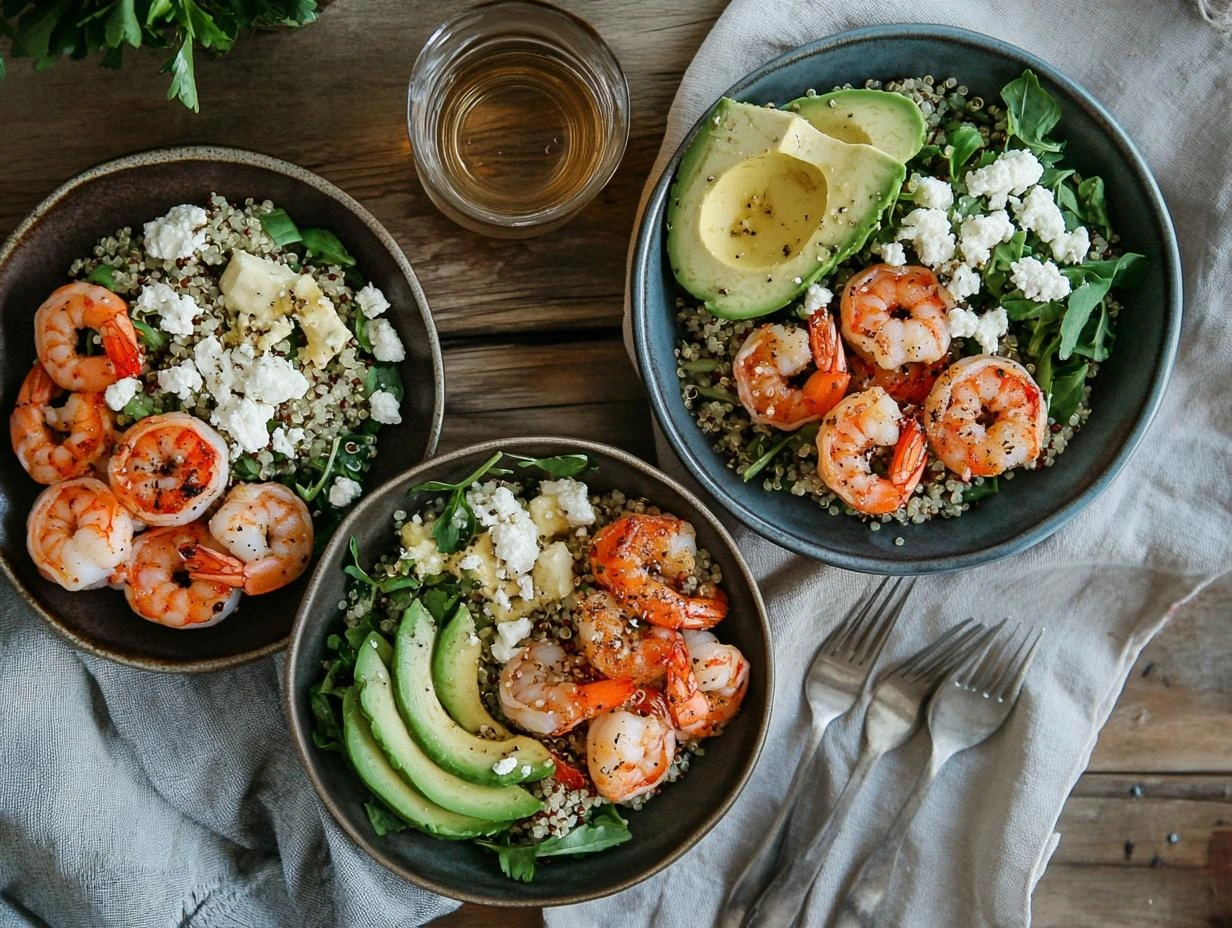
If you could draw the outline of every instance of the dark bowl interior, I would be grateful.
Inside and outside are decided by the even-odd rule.
[[[464,901],[509,906],[557,905],[610,894],[646,878],[681,855],[717,822],[740,792],[757,759],[770,714],[773,686],[768,624],[756,584],[727,532],[693,495],[648,465],[612,447],[558,437],[499,440],[453,452],[411,470],[369,495],[341,527],[316,568],[298,614],[288,654],[284,692],[293,739],[317,791],[338,822],[363,849],[394,873],[436,892]],[[599,491],[618,489],[630,497],[642,497],[695,525],[699,545],[709,550],[722,569],[731,604],[730,616],[717,629],[722,640],[736,644],[751,662],[753,673],[742,711],[722,735],[707,742],[705,755],[695,760],[684,780],[670,785],[641,811],[626,813],[634,839],[602,853],[554,859],[541,864],[532,883],[514,882],[501,874],[494,855],[467,842],[447,842],[411,830],[380,838],[373,833],[363,807],[367,792],[341,755],[317,749],[312,742],[307,689],[319,677],[326,636],[340,623],[337,605],[346,590],[341,568],[348,538],[355,536],[365,563],[395,545],[391,514],[398,509],[414,510],[407,488],[425,480],[459,481],[496,450],[539,457],[575,451],[587,452],[597,465],[580,478]]]
[[[631,271],[630,285],[637,356],[658,423],[690,471],[722,505],[754,530],[784,547],[841,567],[877,573],[925,573],[968,567],[1019,552],[1051,535],[1107,486],[1133,451],[1154,414],[1170,373],[1181,320],[1180,263],[1170,217],[1148,168],[1128,138],[1090,95],[1046,62],[995,39],[948,27],[895,25],[860,29],[801,47],[773,61],[738,82],[726,95],[749,102],[782,104],[812,87],[821,92],[839,84],[931,74],[940,79],[953,75],[986,100],[998,100],[1000,88],[1030,66],[1060,103],[1067,162],[1084,174],[1104,177],[1112,222],[1122,237],[1121,248],[1146,254],[1148,268],[1138,287],[1116,293],[1124,308],[1117,321],[1115,349],[1093,382],[1091,418],[1052,467],[1002,482],[1002,492],[977,504],[960,518],[903,526],[892,523],[876,533],[856,518],[824,515],[810,500],[764,490],[758,482],[746,483],[720,459],[681,402],[673,352],[677,340],[675,301],[683,293],[674,280],[664,249],[665,213],[670,183],[699,126],[694,127],[659,179],[644,213]]]
[[[139,154],[94,168],[58,189],[26,219],[0,251],[0,408],[11,410],[21,382],[34,359],[32,315],[48,294],[65,281],[72,260],[89,253],[97,239],[127,225],[135,228],[180,203],[203,203],[214,191],[233,201],[271,199],[302,225],[326,227],[334,231],[356,259],[362,272],[386,293],[392,307],[388,314],[408,350],[402,373],[408,391],[401,425],[386,427],[369,480],[372,487],[434,452],[443,412],[443,375],[437,338],[424,296],[406,259],[390,235],[348,195],[310,172],[266,156],[231,149],[185,148]],[[40,615],[75,645],[116,660],[154,669],[181,671],[217,669],[273,652],[284,645],[308,578],[257,599],[245,599],[236,615],[211,628],[181,632],[148,622],[131,613],[121,593],[110,590],[70,593],[40,577],[25,549],[26,517],[40,489],[8,455],[0,474],[0,557],[7,572]]]

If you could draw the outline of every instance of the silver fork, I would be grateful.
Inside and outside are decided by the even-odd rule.
[[[972,619],[966,619],[898,666],[883,675],[874,689],[866,712],[859,756],[843,789],[822,828],[768,887],[750,910],[745,922],[749,926],[783,926],[792,924],[800,912],[829,851],[876,761],[886,753],[904,744],[920,728],[923,721],[923,708],[930,694],[973,650],[980,647],[988,630]]]
[[[798,801],[807,779],[805,774],[829,725],[850,710],[858,700],[875,663],[911,589],[913,581],[886,577],[868,596],[856,603],[842,621],[818,648],[805,679],[805,694],[811,717],[810,733],[789,790],[760,847],[737,878],[727,897],[719,922],[720,928],[739,928],[746,912],[765,886],[776,863],[791,813]]]
[[[840,909],[834,928],[869,928],[886,893],[897,857],[911,824],[938,773],[951,757],[986,740],[1002,726],[1016,703],[1043,633],[1027,629],[1020,639],[1018,626],[1003,635],[1004,621],[998,624],[984,646],[974,653],[940,686],[929,707],[928,722],[933,747],[928,765],[918,779],[911,794],[890,827],[886,841],[862,866]]]

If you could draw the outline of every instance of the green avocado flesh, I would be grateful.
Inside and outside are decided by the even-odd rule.
[[[388,808],[409,825],[442,838],[465,839],[497,833],[507,827],[507,823],[495,822],[459,814],[436,805],[404,780],[390,764],[372,734],[367,720],[362,711],[355,687],[345,693],[343,703],[343,738],[346,755],[362,781]]]
[[[477,735],[487,729],[502,737],[509,737],[511,732],[487,712],[480,694],[478,682],[478,669],[481,651],[481,644],[476,634],[475,621],[465,605],[459,605],[454,614],[438,634],[432,662],[432,676],[437,695],[450,717],[469,733]]]
[[[926,136],[926,122],[918,106],[909,98],[897,93],[867,89],[848,89],[810,97],[802,97],[788,103],[783,109],[798,114],[820,131],[844,142],[870,145],[905,164],[921,150]]]
[[[448,773],[435,764],[413,739],[398,713],[389,672],[380,652],[389,652],[389,645],[374,631],[363,644],[355,667],[355,677],[359,690],[361,707],[369,722],[372,735],[394,768],[433,803],[458,813],[488,820],[509,822],[538,812],[543,805],[526,790],[516,786],[489,786],[474,784]]]
[[[864,244],[899,191],[906,171],[902,163],[870,145],[847,143],[820,132],[799,115],[722,98],[681,162],[668,209],[667,253],[677,281],[718,316],[735,319],[763,316],[788,304],[810,284]]]
[[[554,763],[545,746],[530,738],[520,736],[499,740],[483,740],[469,733],[450,717],[437,696],[431,676],[432,655],[436,632],[432,617],[419,601],[414,601],[406,611],[397,633],[393,661],[393,679],[396,702],[403,719],[416,741],[436,764],[454,775],[478,784],[509,785],[543,778],[553,772]],[[502,772],[493,769],[497,764]]]

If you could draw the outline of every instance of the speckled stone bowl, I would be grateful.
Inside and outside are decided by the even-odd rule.
[[[248,151],[211,147],[188,147],[147,152],[105,163],[70,180],[41,203],[0,248],[0,408],[10,413],[20,384],[34,359],[32,314],[50,292],[65,281],[72,260],[89,254],[96,240],[126,225],[136,228],[181,203],[203,203],[214,191],[233,201],[271,199],[303,225],[327,227],[338,235],[367,277],[383,290],[393,306],[388,314],[408,349],[402,375],[407,389],[402,424],[384,429],[369,485],[374,486],[435,450],[443,413],[443,370],[436,332],[424,295],[406,258],[390,234],[355,200],[317,175],[286,162]],[[34,499],[41,490],[6,449],[5,466],[0,469],[0,565],[40,618],[77,647],[124,663],[164,671],[206,671],[242,663],[283,648],[308,577],[274,593],[245,599],[236,614],[212,628],[179,632],[143,620],[130,611],[121,593],[111,590],[70,593],[40,577],[25,549],[25,520]]]
[[[772,651],[764,606],[754,580],[730,535],[697,497],[659,471],[615,447],[564,438],[502,439],[462,449],[413,468],[368,495],[339,528],[312,576],[297,617],[287,657],[284,696],[294,743],[322,801],[349,836],[377,861],[399,876],[454,899],[490,905],[543,906],[570,904],[615,893],[649,877],[678,858],[715,825],[738,796],[755,765],[769,722],[773,689]],[[626,813],[633,839],[597,854],[557,858],[541,862],[533,883],[514,882],[501,874],[495,854],[465,842],[444,841],[412,830],[377,838],[362,807],[368,792],[341,754],[321,751],[312,743],[312,717],[306,691],[320,677],[326,637],[342,623],[338,603],[346,595],[343,565],[350,537],[355,536],[364,562],[394,547],[393,512],[415,508],[407,489],[427,480],[456,481],[462,479],[497,450],[538,457],[575,452],[587,453],[597,465],[579,478],[598,491],[620,490],[630,497],[641,497],[693,524],[700,546],[710,551],[721,570],[731,604],[729,616],[716,630],[722,640],[737,645],[751,662],[752,674],[741,712],[722,735],[705,742],[705,755],[695,759],[686,775],[639,811]]]
[[[635,349],[656,418],[671,444],[693,476],[730,512],[758,533],[793,551],[845,568],[887,574],[915,574],[965,568],[1015,554],[1047,538],[1093,500],[1116,477],[1147,430],[1165,388],[1175,353],[1182,313],[1179,256],[1169,213],[1146,163],[1122,129],[1088,92],[1047,62],[1003,42],[968,31],[933,25],[884,25],[844,33],[792,50],[741,79],[725,94],[743,101],[784,103],[812,88],[822,91],[836,85],[921,75],[954,76],[986,99],[998,100],[1000,88],[1029,66],[1058,101],[1063,114],[1058,133],[1067,140],[1066,163],[1105,179],[1111,220],[1122,237],[1121,248],[1146,254],[1147,271],[1136,288],[1117,291],[1124,309],[1117,320],[1115,348],[1092,385],[1092,416],[1052,468],[1021,474],[959,518],[902,526],[892,523],[876,533],[855,518],[828,515],[807,499],[766,491],[757,480],[747,484],[723,462],[682,403],[676,371],[676,298],[684,294],[675,281],[665,254],[665,215],[670,187],[681,158],[700,128],[695,126],[665,168],[648,201],[636,243],[630,282]]]

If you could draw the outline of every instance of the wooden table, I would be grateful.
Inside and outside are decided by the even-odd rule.
[[[250,148],[294,161],[325,176],[359,199],[392,231],[418,271],[444,341],[448,394],[443,450],[491,437],[551,431],[604,440],[652,457],[649,412],[619,337],[625,253],[639,191],[650,167],[679,78],[726,0],[562,2],[594,23],[613,46],[628,74],[635,114],[628,153],[610,186],[566,230],[521,243],[486,240],[452,225],[432,208],[415,178],[405,128],[405,89],[413,58],[432,27],[457,7],[443,0],[337,0],[310,30],[243,40],[224,62],[197,62],[203,112],[198,117],[162,100],[166,82],[157,52],[129,54],[123,72],[108,72],[88,63],[62,63],[37,76],[26,63],[12,63],[0,91],[0,235],[5,234],[52,188],[78,171],[107,158],[154,146],[209,142]],[[1058,826],[1064,838],[1034,898],[1037,926],[1165,926],[1232,926],[1232,672],[1228,653],[1209,646],[1228,639],[1227,607],[1175,622],[1148,649],[1135,669]],[[439,923],[454,928],[539,925],[538,912],[489,910],[468,906]]]

